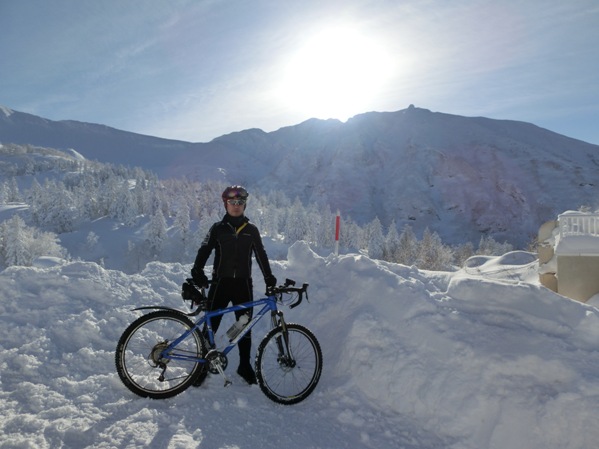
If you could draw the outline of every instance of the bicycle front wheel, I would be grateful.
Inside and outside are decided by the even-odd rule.
[[[203,371],[203,364],[197,363],[196,358],[203,358],[204,350],[203,337],[199,331],[195,331],[182,341],[165,356],[164,351],[168,345],[194,326],[191,320],[180,312],[163,310],[150,313],[139,318],[130,325],[124,332],[118,342],[115,358],[115,362],[118,375],[126,387],[139,396],[157,399],[162,399],[174,396],[189,387]]]
[[[271,330],[264,338],[257,349],[256,358],[256,375],[260,388],[268,398],[278,403],[287,405],[297,403],[308,397],[316,387],[322,371],[322,352],[319,344],[312,332],[303,326],[296,324],[286,324],[287,332],[285,336],[283,328],[279,326]]]

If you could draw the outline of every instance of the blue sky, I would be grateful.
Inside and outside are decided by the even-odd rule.
[[[344,0],[340,1],[224,0],[108,0],[86,1],[64,0],[0,0],[0,105],[54,120],[70,119],[101,124],[133,132],[188,141],[208,141],[223,134],[255,127],[269,132],[313,117],[346,119],[362,112],[399,110],[413,105],[450,114],[526,121],[584,141],[599,144],[599,3],[595,0],[513,0],[491,1],[469,0]]]

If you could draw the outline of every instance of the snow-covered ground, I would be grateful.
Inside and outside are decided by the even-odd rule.
[[[275,276],[309,283],[310,302],[286,312],[287,321],[303,323],[317,335],[323,349],[324,369],[319,385],[307,401],[291,406],[278,405],[266,398],[258,387],[245,385],[234,373],[238,354],[233,351],[228,370],[234,383],[225,389],[219,376],[210,376],[204,385],[163,401],[138,398],[122,385],[114,368],[114,349],[122,331],[140,312],[132,312],[133,307],[153,304],[183,308],[179,286],[189,272],[190,265],[152,263],[140,274],[128,275],[83,261],[54,265],[49,261],[34,267],[11,267],[0,273],[0,448],[45,448],[290,449],[328,448],[483,449],[586,449],[596,447],[599,440],[599,311],[594,307],[595,297],[586,305],[559,296],[538,285],[536,256],[520,251],[497,258],[475,257],[460,272],[426,272],[409,267],[372,260],[359,254],[320,257],[301,241],[290,247],[286,260],[273,261]],[[267,328],[254,330],[254,349]],[[262,293],[261,281],[256,280],[256,294]]]

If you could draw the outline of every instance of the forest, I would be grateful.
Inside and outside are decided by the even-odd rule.
[[[227,184],[221,181],[181,179],[159,179],[155,174],[137,167],[132,168],[86,160],[75,154],[52,149],[8,144],[1,144],[0,149],[0,207],[16,210],[14,215],[0,223],[0,266],[5,267],[16,265],[29,266],[40,256],[50,256],[68,259],[72,257],[61,244],[61,235],[72,232],[83,223],[107,218],[132,231],[127,250],[130,271],[138,271],[151,261],[190,263],[211,224],[220,220],[224,212],[220,194]],[[473,255],[499,255],[513,250],[511,244],[498,242],[483,234],[478,242],[468,242],[455,246],[444,244],[439,235],[427,228],[418,232],[408,225],[399,230],[394,221],[385,229],[377,217],[368,223],[358,224],[351,217],[341,215],[338,248],[343,253],[353,252],[366,254],[372,258],[430,270],[453,270]],[[247,215],[259,228],[263,238],[288,244],[300,240],[307,241],[320,255],[334,252],[336,212],[326,204],[303,204],[299,198],[289,198],[281,191],[250,191]],[[90,231],[85,244],[92,248],[100,237]]]

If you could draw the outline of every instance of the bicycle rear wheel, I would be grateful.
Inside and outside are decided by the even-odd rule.
[[[195,362],[192,358],[202,358],[205,353],[202,334],[197,331],[193,332],[168,353],[169,357],[161,357],[162,352],[172,342],[194,326],[191,320],[180,312],[163,310],[150,313],[139,318],[126,329],[119,340],[115,356],[115,362],[118,375],[126,387],[138,396],[162,399],[174,396],[189,387],[201,375],[203,364]],[[191,360],[181,360],[170,358],[176,356],[191,358]]]
[[[264,337],[257,350],[256,359],[256,375],[260,388],[267,397],[275,402],[288,405],[297,403],[308,397],[316,387],[321,374],[323,361],[320,345],[312,332],[303,326],[296,324],[287,324],[288,345],[285,344],[285,337],[281,325],[273,329]]]

